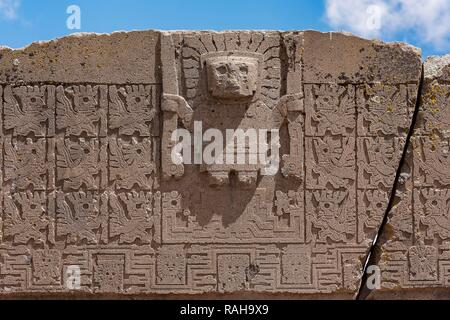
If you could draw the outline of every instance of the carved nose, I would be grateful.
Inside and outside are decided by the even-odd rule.
[[[234,74],[229,74],[228,80],[227,83],[227,87],[230,89],[239,89],[239,81],[238,77]]]

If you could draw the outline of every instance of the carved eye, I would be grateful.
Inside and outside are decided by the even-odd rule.
[[[142,149],[137,149],[136,152],[139,156],[140,155],[143,153]]]
[[[217,69],[218,73],[222,75],[226,74],[227,72],[227,68],[224,66],[219,66]]]
[[[37,101],[38,100],[34,97],[33,96],[30,100],[32,103],[36,103]]]
[[[140,103],[142,101],[141,97],[136,97],[135,100],[136,103]]]
[[[383,204],[381,203],[377,203],[376,206],[377,208],[381,209],[383,206]]]
[[[82,207],[83,209],[88,210],[89,208],[89,204],[83,204]]]
[[[84,97],[83,100],[84,103],[88,103],[90,101],[89,97]]]
[[[433,200],[431,204],[432,206],[436,207],[438,205],[438,201],[437,200]]]
[[[90,151],[89,149],[84,149],[84,154],[87,155],[91,152]]]
[[[136,209],[142,209],[143,205],[141,204],[137,204],[136,207]]]
[[[244,73],[248,73],[248,67],[246,66],[241,66],[240,69],[241,72]]]
[[[37,205],[35,204],[31,204],[30,207],[33,211],[34,210],[37,208]]]
[[[329,153],[329,149],[328,148],[324,148],[323,151],[323,153]]]
[[[325,202],[324,207],[327,209],[331,208],[331,204],[330,203],[326,203]]]

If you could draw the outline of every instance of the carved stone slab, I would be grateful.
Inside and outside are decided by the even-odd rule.
[[[333,297],[354,298],[359,290],[366,260],[386,212],[414,113],[422,69],[419,51],[407,45],[379,43],[337,33],[256,31],[214,32],[142,32],[71,37],[14,51],[2,48],[0,67],[1,144],[0,295],[35,294],[159,295],[256,294],[294,294],[298,297]],[[251,164],[174,164],[172,134],[179,128],[195,136],[198,122],[204,131],[212,129],[225,135],[227,130],[270,130],[280,132],[280,166],[274,175],[263,174],[263,166]],[[425,140],[434,138],[430,130],[445,128],[445,118],[427,112],[417,147],[423,156],[415,158],[418,189],[410,195],[424,200],[439,196],[445,208],[445,185],[450,183],[438,164],[445,166],[444,138],[434,150]],[[431,258],[440,249],[425,241],[425,248],[416,245],[408,255],[419,262],[423,254]],[[433,225],[435,220],[425,215],[423,224],[431,226],[425,238],[446,237],[445,226]],[[427,99],[443,112],[445,85],[437,81],[438,90]],[[420,272],[414,274],[416,281],[429,281],[436,274]],[[257,155],[250,147],[236,148],[232,154]]]

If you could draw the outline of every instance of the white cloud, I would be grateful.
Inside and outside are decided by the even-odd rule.
[[[8,19],[12,20],[17,18],[17,11],[20,5],[20,0],[0,0],[0,14],[4,17]]]
[[[326,0],[326,15],[328,22],[331,26],[358,34],[367,37],[396,37],[411,33],[421,44],[431,44],[436,48],[442,50],[450,49],[450,0]]]

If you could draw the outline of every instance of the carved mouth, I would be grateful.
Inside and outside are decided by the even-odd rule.
[[[234,92],[232,93],[236,92],[239,92],[240,88],[240,86],[235,84],[228,84],[226,87],[227,91]]]

